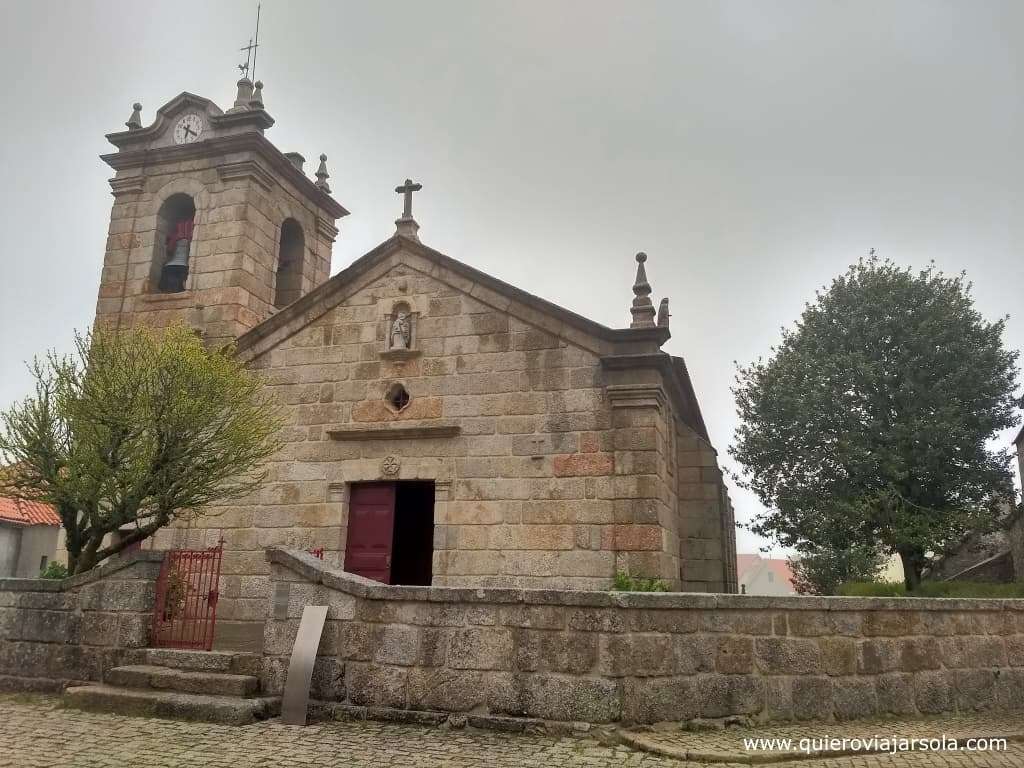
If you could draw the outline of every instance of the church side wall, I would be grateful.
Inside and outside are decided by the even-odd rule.
[[[273,589],[265,628],[263,684],[267,693],[281,692],[303,605],[327,605],[329,610],[314,670],[313,697],[367,715],[365,708],[385,708],[378,716],[398,720],[404,711],[468,712],[471,720],[510,716],[562,721],[646,723],[741,716],[760,721],[839,720],[979,711],[1024,712],[1024,601],[785,597],[457,589],[385,586],[333,570],[307,555],[271,550]]]
[[[681,589],[685,591],[718,592],[733,592],[737,591],[735,556],[735,527],[732,508],[713,447],[684,424],[678,424],[676,456],[678,468],[678,502],[682,556]]]

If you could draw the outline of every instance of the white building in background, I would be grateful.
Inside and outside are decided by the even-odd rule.
[[[797,594],[792,582],[792,573],[787,560],[778,558],[765,558],[757,554],[737,554],[738,583],[742,594],[778,596]]]
[[[52,507],[45,504],[0,497],[0,577],[36,578],[53,558],[56,550],[60,528],[60,518]]]

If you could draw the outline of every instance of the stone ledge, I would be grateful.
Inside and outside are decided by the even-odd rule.
[[[404,361],[416,358],[422,355],[422,350],[402,349],[392,349],[378,353],[380,357],[385,360],[398,361]]]
[[[445,423],[413,426],[344,426],[326,430],[327,435],[333,440],[340,441],[347,441],[373,439],[406,439],[455,437],[461,434],[461,427],[456,424]]]
[[[190,305],[195,297],[195,291],[192,289],[188,289],[178,292],[165,292],[143,293],[136,296],[135,299],[145,304],[159,304],[166,303],[183,302]]]
[[[701,593],[642,593],[528,589],[390,586],[334,568],[307,553],[282,547],[271,547],[266,550],[267,561],[287,568],[313,583],[321,583],[330,588],[367,599],[458,603],[462,602],[590,607],[613,607],[633,609],[768,610],[864,611],[1024,611],[1024,599],[910,598],[766,596]]]

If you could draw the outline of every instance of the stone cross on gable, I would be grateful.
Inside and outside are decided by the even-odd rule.
[[[412,219],[412,193],[422,190],[422,185],[418,183],[413,183],[411,179],[406,179],[404,185],[395,188],[395,193],[403,194],[404,198],[403,214],[402,218],[407,219]]]

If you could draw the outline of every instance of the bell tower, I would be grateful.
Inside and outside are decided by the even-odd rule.
[[[225,112],[207,98],[184,92],[157,110],[153,123],[143,128],[140,104],[135,104],[126,130],[106,135],[118,151],[101,156],[116,172],[110,182],[114,199],[97,305],[96,322],[111,328],[143,323],[160,327],[182,320],[213,342],[230,342],[328,278],[337,220],[348,213],[330,194],[325,155],[321,155],[315,182],[306,175],[301,154],[280,152],[263,134],[275,123],[263,104],[262,83],[244,76],[238,81],[236,102]]]

